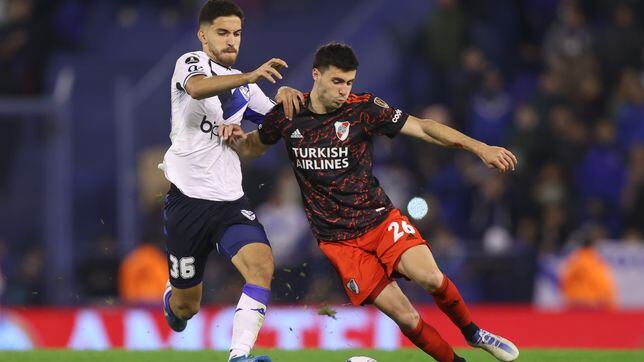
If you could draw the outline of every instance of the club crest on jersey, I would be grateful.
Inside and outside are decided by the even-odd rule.
[[[242,209],[241,211],[242,215],[243,215],[247,218],[252,221],[255,220],[256,216],[254,213],[254,212],[248,210]]]
[[[342,141],[346,140],[349,134],[350,123],[347,121],[343,121],[345,122],[335,122],[334,127],[335,125],[336,136]]]
[[[246,101],[248,101],[250,98],[250,89],[248,85],[243,85],[238,88],[240,91],[240,92]]]
[[[356,281],[353,278],[349,280],[346,285],[349,290],[356,294],[359,294],[360,292],[359,286],[358,285]]]

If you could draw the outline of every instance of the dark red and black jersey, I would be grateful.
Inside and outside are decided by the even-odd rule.
[[[274,144],[283,137],[300,188],[307,216],[313,232],[318,240],[335,241],[351,239],[363,234],[383,221],[394,206],[372,173],[373,159],[372,137],[382,135],[392,137],[398,134],[408,118],[408,114],[388,106],[385,102],[369,93],[359,94],[352,93],[344,105],[335,111],[327,114],[316,114],[305,108],[290,121],[285,118],[282,107],[276,107],[268,113],[259,129],[260,140],[265,144]]]

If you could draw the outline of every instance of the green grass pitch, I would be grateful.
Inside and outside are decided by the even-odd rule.
[[[0,352],[0,361],[7,362],[58,362],[112,362],[204,362],[227,361],[227,353],[216,351],[127,351],[117,350],[107,351],[37,350],[22,352]],[[409,349],[395,351],[361,350],[323,351],[319,350],[288,351],[276,350],[259,350],[258,353],[265,353],[272,357],[275,362],[344,362],[348,357],[360,355],[368,356],[376,359],[380,362],[397,362],[432,361],[429,357],[416,350]],[[523,349],[518,361],[525,362],[535,361],[564,362],[582,361],[587,362],[602,361],[639,362],[644,361],[644,350],[626,351],[600,350],[593,350]],[[469,362],[492,362],[496,360],[481,350],[464,349],[457,352]]]

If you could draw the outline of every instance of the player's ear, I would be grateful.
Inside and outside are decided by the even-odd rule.
[[[197,34],[197,36],[200,42],[204,44],[208,42],[207,41],[204,30],[200,27],[199,28]]]
[[[320,71],[317,68],[313,68],[312,71],[312,77],[314,81],[320,80],[319,79],[321,75]]]

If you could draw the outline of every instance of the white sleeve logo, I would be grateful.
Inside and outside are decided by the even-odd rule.
[[[393,118],[392,117],[392,122],[395,123],[397,123],[399,121],[401,114],[402,116],[402,111],[398,109],[397,109]]]
[[[198,72],[202,72],[204,68],[201,66],[194,64],[196,65],[192,65],[188,68],[188,72],[191,73]]]
[[[186,58],[185,63],[188,64],[194,64],[199,62],[199,58],[195,56],[190,56]]]

